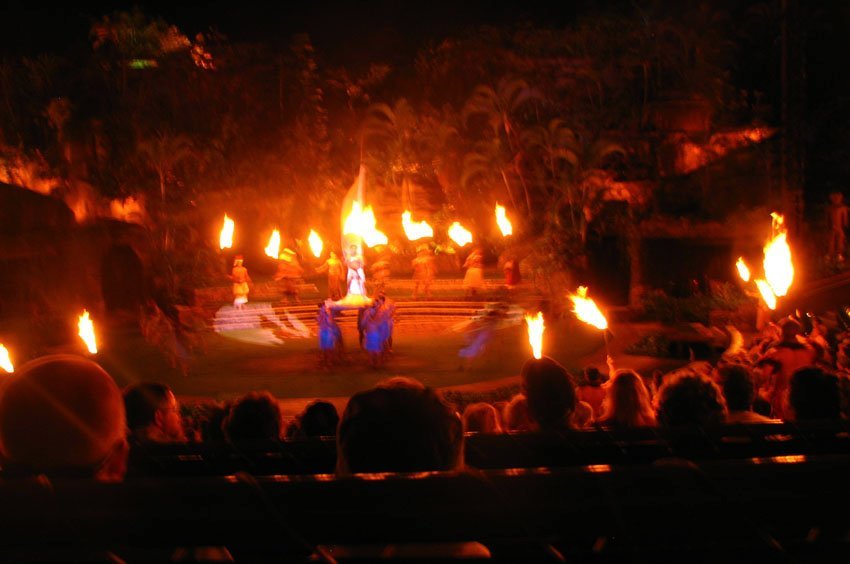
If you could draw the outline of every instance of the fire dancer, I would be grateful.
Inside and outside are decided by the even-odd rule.
[[[379,368],[383,363],[383,356],[386,338],[385,327],[381,314],[379,310],[380,304],[376,299],[369,308],[364,309],[362,323],[364,335],[364,347],[369,357],[369,363],[372,368]]]
[[[244,304],[248,301],[247,297],[249,292],[249,285],[252,281],[248,273],[247,268],[243,266],[244,260],[242,255],[237,255],[234,260],[234,265],[230,277],[233,283],[232,290],[234,298],[233,306],[237,309],[243,309]]]
[[[389,252],[383,245],[378,251],[378,256],[371,266],[371,278],[374,283],[374,290],[377,294],[383,292],[388,284],[391,273],[390,268],[390,261]]]
[[[430,299],[431,295],[430,287],[436,275],[437,271],[434,257],[430,249],[426,246],[421,246],[418,251],[418,255],[412,262],[414,286],[413,299],[417,299],[419,292],[421,286],[426,297]]]
[[[316,269],[317,273],[327,272],[328,290],[330,298],[334,300],[340,299],[343,295],[343,284],[346,277],[345,268],[342,262],[338,257],[335,252],[331,251],[327,260],[321,266]]]
[[[845,247],[845,230],[848,224],[848,208],[844,203],[843,198],[843,194],[839,192],[832,192],[829,196],[830,203],[827,210],[830,233],[829,238],[829,248],[827,260],[835,260],[839,263],[844,261],[843,255]]]
[[[380,305],[379,309],[379,313],[385,335],[384,344],[384,353],[392,353],[394,323],[396,306],[394,301],[386,297],[385,293],[380,293],[377,300]]]
[[[320,366],[325,367],[329,367],[333,365],[334,358],[337,356],[339,345],[337,337],[338,331],[329,303],[327,301],[318,305],[318,313],[317,317],[319,333],[319,344],[322,355]]]
[[[347,258],[348,273],[347,274],[347,294],[366,296],[365,281],[365,273],[363,267],[364,261],[357,244],[352,244],[349,248],[349,252]]]
[[[279,256],[278,270],[274,277],[275,281],[283,280],[283,293],[286,299],[287,303],[293,302],[300,303],[300,299],[298,293],[298,283],[303,274],[303,269],[299,263],[294,251],[290,249],[286,248]]]
[[[478,246],[469,253],[463,266],[467,270],[463,281],[463,285],[465,292],[465,297],[475,297],[483,285],[483,254]]]

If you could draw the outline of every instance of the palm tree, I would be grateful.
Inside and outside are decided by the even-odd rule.
[[[513,196],[505,169],[512,171],[519,179],[523,189],[526,208],[529,215],[533,213],[532,197],[521,166],[523,158],[520,139],[523,126],[520,114],[530,103],[541,98],[540,94],[533,89],[522,79],[511,80],[503,79],[495,89],[487,85],[480,85],[475,88],[464,106],[463,113],[464,122],[468,125],[471,118],[481,115],[485,116],[490,133],[494,141],[493,145],[501,155],[499,169],[512,200]]]

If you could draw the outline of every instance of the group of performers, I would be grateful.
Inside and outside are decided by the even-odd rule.
[[[380,293],[369,306],[358,308],[358,320],[359,346],[368,353],[370,367],[376,368],[382,367],[388,354],[392,352],[393,334],[395,315],[395,303]],[[344,349],[341,330],[336,320],[338,312],[333,300],[328,299],[319,305],[319,310],[317,315],[319,343],[321,353],[320,366],[328,368],[342,361]]]

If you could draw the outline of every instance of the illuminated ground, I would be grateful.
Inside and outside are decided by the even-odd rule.
[[[318,348],[316,339],[290,338],[284,345],[273,347],[247,343],[212,334],[208,353],[194,361],[187,377],[171,377],[168,382],[178,395],[193,397],[227,398],[254,390],[269,390],[278,398],[347,397],[389,376],[399,375],[412,376],[431,386],[442,388],[479,384],[482,390],[505,384],[505,379],[516,376],[529,353],[524,326],[515,326],[499,331],[488,350],[468,367],[460,368],[463,364],[457,352],[466,343],[464,334],[451,332],[444,326],[400,323],[397,328],[393,353],[384,369],[376,370],[368,368],[365,353],[357,349],[357,334],[353,328],[344,331],[348,360],[331,371],[318,367]],[[547,326],[546,351],[573,371],[590,364],[604,367],[604,347],[600,333],[571,319]],[[656,361],[642,357],[630,357],[620,354],[619,359],[633,368]],[[618,338],[612,343],[614,352],[625,346],[626,342]]]

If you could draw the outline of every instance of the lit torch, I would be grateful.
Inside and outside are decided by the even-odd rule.
[[[464,228],[459,222],[455,221],[448,230],[449,237],[457,244],[462,247],[472,242],[472,236],[471,232]]]
[[[769,283],[762,279],[756,279],[755,282],[758,289],[765,303],[770,310],[776,310],[777,302],[776,296]]]
[[[545,328],[543,314],[539,311],[535,317],[525,313],[525,320],[527,325],[527,329],[529,342],[532,348],[533,355],[535,359],[542,359],[542,339]]]
[[[587,287],[580,286],[575,294],[571,294],[570,298],[573,302],[574,306],[573,311],[578,319],[595,327],[604,331],[609,327],[606,319],[596,305],[593,299],[587,298]]]
[[[505,207],[496,203],[495,212],[496,221],[503,236],[507,236],[512,235],[513,230],[512,225],[510,221],[506,216],[506,212]]]
[[[323,248],[323,242],[321,238],[316,231],[311,229],[308,238],[309,245],[314,256],[318,258],[321,256]]]
[[[736,263],[736,265],[740,278],[745,282],[749,282],[751,275],[750,271],[743,259],[743,257],[739,257]]]
[[[606,356],[610,358],[610,353],[608,349],[608,334],[607,336],[608,322],[593,300],[587,297],[587,287],[580,286],[575,294],[569,296],[573,303],[573,311],[578,319],[595,327],[603,332],[606,350]]]
[[[83,314],[79,316],[78,325],[78,334],[84,342],[88,350],[92,354],[97,354],[97,347],[93,324],[88,311],[85,309]]]
[[[794,267],[790,247],[787,241],[787,234],[782,226],[784,221],[781,215],[772,213],[774,235],[764,248],[764,268],[766,280],[776,297],[786,296],[794,277]]]
[[[264,251],[266,255],[274,259],[278,259],[280,252],[281,237],[278,229],[274,229],[270,237],[268,244],[265,248]]]
[[[417,222],[412,221],[412,213],[407,209],[402,215],[402,222],[403,228],[407,237],[410,241],[414,241],[423,238],[433,237],[433,228],[424,220]]]
[[[223,226],[220,233],[220,249],[231,248],[233,244],[233,239],[235,224],[233,220],[225,213]]]
[[[0,366],[5,372],[10,373],[14,373],[14,367],[11,361],[10,356],[8,351],[4,345],[0,344]]]
[[[343,235],[358,235],[369,248],[378,245],[386,245],[388,242],[386,235],[377,229],[375,216],[372,207],[368,206],[364,209],[360,201],[356,200],[352,202],[352,207],[350,212],[346,218],[343,229]]]

